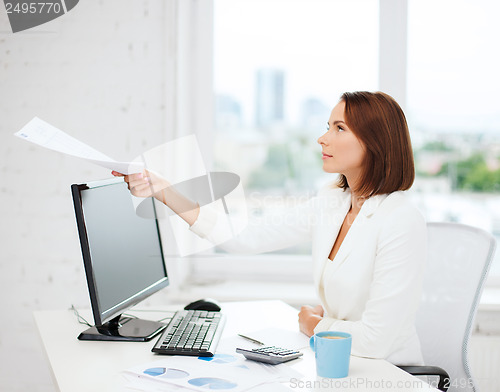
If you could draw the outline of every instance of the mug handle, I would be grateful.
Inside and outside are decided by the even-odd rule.
[[[315,352],[315,335],[314,335],[312,336],[311,337],[309,343],[310,344],[310,348]]]

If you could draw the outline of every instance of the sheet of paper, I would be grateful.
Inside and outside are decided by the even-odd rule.
[[[235,392],[241,392],[265,383],[287,380],[291,377],[301,378],[302,375],[284,364],[274,366],[247,360],[241,355],[232,352],[218,353],[211,357],[168,356],[158,361],[133,367],[124,372],[135,376],[134,380],[135,388],[140,383],[140,379],[145,379],[150,386],[151,381],[199,391],[204,391],[208,389],[229,389]]]
[[[309,347],[309,338],[304,334],[299,331],[294,331],[276,328],[269,328],[256,331],[245,331],[241,334],[257,340],[263,343],[267,346],[276,346],[285,348],[298,350]]]
[[[74,138],[48,123],[35,116],[33,119],[14,135],[28,141],[46,148],[83,159],[106,168],[117,171],[124,174],[129,174],[141,172],[144,168],[144,164],[137,162],[118,162],[84,143]]]
[[[122,373],[122,383],[115,392],[165,392],[165,384],[157,381],[148,379],[137,374],[131,373]],[[181,392],[182,391],[187,392],[189,389],[185,388],[171,384],[168,384],[168,391],[171,392],[177,391]]]
[[[163,382],[155,380],[151,380],[134,373],[123,373],[122,384],[113,392],[164,392],[168,390],[168,392],[188,392],[190,389],[171,384],[166,385]],[[275,381],[277,382],[269,382],[247,389],[248,392],[290,392],[294,389],[288,388],[285,384]],[[210,384],[208,384],[208,387],[210,391]],[[167,385],[168,389],[165,389]]]

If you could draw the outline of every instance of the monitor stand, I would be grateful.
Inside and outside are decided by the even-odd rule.
[[[141,319],[137,318],[123,317],[121,315],[100,326],[94,326],[82,332],[78,337],[79,340],[110,341],[148,341],[165,328],[167,324],[159,322]]]

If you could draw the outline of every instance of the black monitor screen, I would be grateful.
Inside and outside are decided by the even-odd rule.
[[[137,215],[126,182],[113,180],[90,184],[72,186],[73,196],[85,267],[95,322],[99,326],[158,290],[168,285],[168,280],[162,252],[162,248],[157,219],[143,219]],[[155,216],[153,199],[147,204],[153,211],[151,216]]]

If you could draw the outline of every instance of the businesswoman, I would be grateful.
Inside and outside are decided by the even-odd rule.
[[[321,304],[315,307],[303,306],[299,314],[299,328],[307,335],[326,330],[343,331],[352,334],[352,355],[373,358],[384,358],[395,364],[422,364],[420,345],[414,324],[421,293],[421,287],[426,255],[426,226],[423,217],[411,203],[404,191],[410,188],[414,180],[414,166],[412,150],[406,119],[400,107],[389,95],[379,92],[354,92],[343,94],[331,113],[326,132],[317,140],[322,150],[323,170],[329,173],[339,173],[335,180],[323,187],[314,198],[288,211],[282,222],[251,221],[242,232],[220,246],[231,252],[264,252],[287,247],[307,239],[312,240],[312,262],[314,281]],[[141,197],[155,196],[180,215],[190,226],[190,230],[216,244],[220,244],[221,226],[224,218],[209,206],[200,207],[176,192],[166,181],[151,173],[124,176],[133,195]]]

